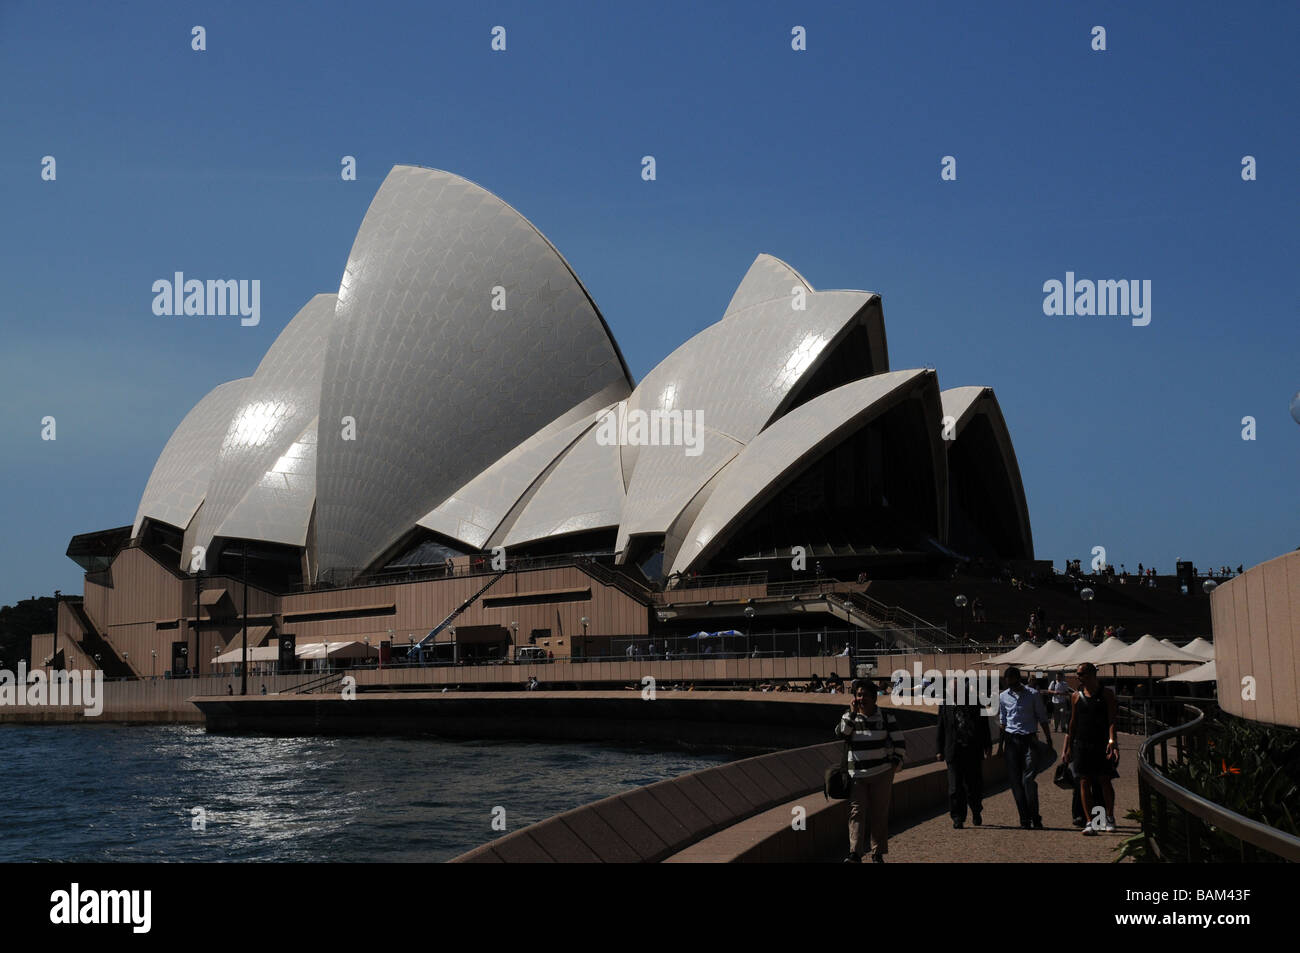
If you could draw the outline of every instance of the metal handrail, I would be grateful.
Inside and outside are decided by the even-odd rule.
[[[764,585],[767,581],[768,575],[766,571],[718,574],[695,576],[671,576],[665,588],[669,592],[692,589],[717,588],[750,585]]]
[[[649,604],[657,600],[658,594],[621,572],[613,570],[591,559],[576,561],[576,566],[602,583],[612,586],[644,604]]]
[[[319,688],[326,687],[330,682],[340,680],[347,672],[341,671],[329,671],[322,675],[293,687],[289,694],[304,694],[313,693]]]
[[[1195,714],[1191,721],[1159,732],[1147,738],[1139,748],[1138,768],[1139,782],[1150,789],[1142,792],[1144,834],[1160,855],[1160,845],[1152,829],[1153,821],[1148,805],[1152,792],[1177,806],[1191,818],[1218,828],[1242,841],[1273,855],[1300,863],[1300,838],[1286,833],[1232,811],[1187,789],[1165,777],[1155,766],[1155,747],[1160,746],[1162,763],[1167,765],[1167,744],[1170,739],[1176,739],[1181,754],[1184,738],[1203,733],[1205,729],[1205,716],[1202,710],[1192,705],[1184,705],[1184,713]],[[1189,823],[1187,836],[1195,854],[1196,838]]]

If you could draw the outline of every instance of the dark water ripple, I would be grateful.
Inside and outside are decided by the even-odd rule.
[[[444,861],[501,834],[491,829],[493,807],[504,807],[508,832],[600,797],[732,759],[728,753],[667,751],[643,747],[503,741],[470,742],[403,738],[275,738],[211,735],[194,726],[1,726],[0,731],[0,862],[27,861],[295,861],[299,862]],[[206,811],[206,831],[191,830],[192,808]]]

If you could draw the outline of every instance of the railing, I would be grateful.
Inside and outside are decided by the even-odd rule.
[[[322,572],[315,587],[300,586],[285,590],[281,595],[325,588],[362,588],[436,579],[462,578],[478,575],[488,575],[502,571],[492,567],[492,555],[475,556],[478,565],[454,567],[450,572],[445,564],[389,568],[367,571],[359,567],[340,567]],[[506,557],[505,572],[514,572],[554,568],[565,566],[597,564],[597,558],[612,558],[613,553],[569,553],[544,556]]]
[[[345,673],[341,671],[328,671],[324,674],[294,687],[289,694],[306,694],[315,692],[341,680]],[[283,674],[293,674],[291,673],[279,673]]]
[[[766,594],[770,597],[791,597],[800,595],[823,594],[833,591],[839,580],[824,577],[816,580],[793,582],[769,583],[766,588]]]
[[[941,651],[929,646],[883,646],[861,628],[842,629],[826,628],[761,632],[695,640],[688,636],[638,635],[601,636],[605,651],[599,654],[570,655],[558,653],[545,661],[502,657],[466,657],[463,653],[456,658],[432,658],[427,654],[421,659],[403,657],[397,654],[383,663],[383,669],[440,668],[486,665],[542,665],[557,662],[588,663],[639,661],[680,661],[755,658],[776,659],[837,657],[859,662],[909,655],[923,655]],[[250,662],[250,674],[311,674],[320,672],[319,661],[301,660],[301,667],[282,669],[275,660],[262,663]],[[330,673],[335,674],[353,669],[376,669],[379,661],[372,659],[330,660]],[[232,672],[217,675],[238,675],[237,664],[231,664]],[[634,644],[637,652],[629,656],[627,649]],[[452,643],[433,644],[446,650]],[[849,657],[841,654],[846,645],[850,651]],[[652,654],[648,648],[652,644],[656,647]],[[400,653],[406,646],[396,646]]]
[[[422,648],[429,640],[435,639],[438,634],[449,626],[455,619],[469,608],[481,596],[504,577],[507,571],[502,570],[497,572],[481,587],[475,593],[462,603],[449,614],[437,625],[428,632],[418,643],[413,643],[413,648],[416,644]]]
[[[887,633],[891,632],[910,637],[913,642],[921,643],[916,648],[932,647],[940,651],[955,649],[973,652],[978,646],[974,640],[963,641],[950,633],[945,627],[937,626],[902,608],[888,605],[864,593],[854,593],[850,598],[831,593],[826,596],[827,602],[842,609],[850,618],[856,614],[867,620],[875,628]]]
[[[107,677],[118,678],[129,678],[135,673],[126,661],[119,655],[115,646],[98,631],[86,610],[82,599],[68,599],[63,599],[82,630],[83,635],[81,639],[73,638],[81,650],[88,658],[93,659]]]
[[[667,593],[691,589],[716,588],[766,584],[768,576],[766,572],[737,573],[689,576],[680,576],[670,580],[666,588]]]
[[[1207,859],[1209,839],[1215,831],[1225,833],[1238,840],[1241,861],[1276,860],[1300,862],[1300,839],[1225,808],[1173,782],[1161,773],[1168,769],[1170,743],[1174,748],[1174,764],[1181,764],[1187,753],[1200,750],[1204,742],[1205,714],[1194,705],[1185,705],[1183,711],[1193,720],[1150,736],[1139,749],[1138,773],[1143,835],[1154,856],[1161,861],[1196,862]]]
[[[576,565],[602,583],[616,588],[640,602],[647,605],[658,600],[659,595],[646,586],[637,582],[618,570],[612,570],[593,559],[579,559]]]

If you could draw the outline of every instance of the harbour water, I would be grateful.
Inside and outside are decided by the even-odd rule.
[[[0,776],[0,861],[157,862],[287,861],[292,862],[442,862],[505,833],[601,797],[733,759],[734,754],[592,744],[359,737],[271,737],[212,735],[195,726],[0,726],[5,767]],[[494,818],[504,819],[505,831],[493,830]]]

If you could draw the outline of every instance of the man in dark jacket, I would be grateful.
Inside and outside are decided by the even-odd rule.
[[[983,791],[982,760],[991,754],[992,742],[988,721],[975,701],[975,685],[961,683],[954,677],[949,681],[944,700],[939,709],[936,739],[937,757],[946,762],[951,816],[955,830],[964,828],[968,805],[973,823],[977,826],[982,825],[982,797]]]

